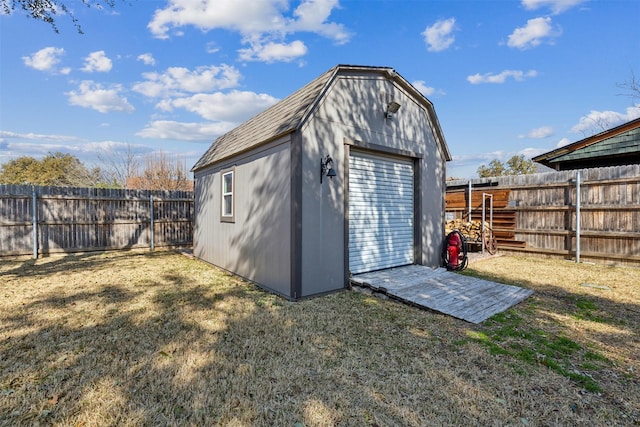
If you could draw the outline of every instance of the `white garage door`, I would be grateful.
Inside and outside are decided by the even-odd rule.
[[[414,200],[413,177],[413,162],[409,160],[401,160],[355,152],[351,152],[349,164],[349,270],[354,274],[414,263],[414,231],[413,204]]]

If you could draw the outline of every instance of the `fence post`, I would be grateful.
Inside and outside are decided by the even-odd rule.
[[[154,206],[153,195],[150,195],[150,248],[151,252],[154,252],[154,243],[155,239],[154,232]]]
[[[38,242],[37,219],[37,196],[36,187],[32,185],[32,212],[33,234],[33,259],[38,259]]]
[[[581,178],[580,173],[578,170],[576,173],[576,263],[580,263],[580,255],[581,247],[580,249],[581,229],[581,219],[580,221],[581,214]]]
[[[482,251],[483,255],[485,251],[485,228],[486,214],[485,212],[486,206],[485,200],[488,196],[490,203],[490,223],[489,227],[492,233],[493,223],[493,194],[487,193],[482,193],[482,216],[481,229]]]
[[[468,185],[468,219],[466,220],[471,221],[472,219],[471,217],[472,213],[472,182],[473,181],[469,180]]]

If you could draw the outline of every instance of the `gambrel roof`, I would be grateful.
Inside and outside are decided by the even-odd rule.
[[[380,74],[392,79],[413,94],[415,98],[425,105],[429,114],[429,118],[434,128],[436,142],[440,145],[447,161],[452,159],[446,143],[432,103],[406,80],[389,67],[356,66],[350,65],[337,65],[292,94],[230,131],[216,139],[209,148],[193,167],[191,171],[196,171],[216,162],[230,157],[279,138],[289,133],[295,132],[304,124],[338,75],[349,73],[367,73]]]
[[[561,170],[634,164],[640,163],[640,118],[639,118],[613,128],[533,158],[532,160],[554,169]]]

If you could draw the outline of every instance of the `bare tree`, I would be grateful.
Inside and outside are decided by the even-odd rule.
[[[101,169],[102,173],[102,182],[122,188],[128,188],[127,183],[131,178],[139,175],[140,162],[139,161],[139,153],[135,152],[134,148],[131,144],[127,144],[126,149],[122,150],[110,149],[98,154],[98,159],[102,165]]]
[[[56,23],[56,19],[58,15],[66,15],[70,18],[78,33],[83,34],[83,31],[79,24],[78,20],[74,15],[71,9],[67,5],[68,1],[58,0],[0,0],[0,9],[5,14],[9,15],[17,9],[22,11],[30,18],[43,21],[51,26],[54,32],[59,33]],[[105,6],[111,8],[115,6],[116,0],[97,0],[93,1],[87,0],[81,0],[82,5],[89,7],[101,8]]]
[[[591,114],[585,118],[585,122],[581,132],[585,138],[595,134],[606,131],[610,129],[621,121],[620,117],[603,113],[601,114]],[[629,79],[621,83],[616,84],[617,87],[625,91],[616,95],[620,96],[625,96],[631,99],[632,105],[637,108],[640,108],[640,79],[637,78],[633,70],[631,70]]]
[[[139,175],[130,177],[127,184],[127,188],[136,189],[159,190],[172,190],[193,191],[193,181],[189,179],[189,173],[186,164],[186,159],[182,159],[177,156],[171,156],[166,153],[161,152],[146,155],[144,169]]]
[[[636,76],[634,71],[632,68],[630,79],[623,82],[617,84],[617,87],[626,91],[625,93],[619,95],[630,97],[634,105],[636,101],[640,101],[640,80]]]
[[[596,116],[594,117],[588,117],[588,120],[592,123],[588,129],[582,130],[582,133],[585,138],[605,131],[612,127],[611,121],[607,117],[601,116]]]

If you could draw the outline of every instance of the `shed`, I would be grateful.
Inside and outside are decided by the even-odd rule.
[[[577,169],[640,164],[640,117],[613,128],[535,157],[532,160],[555,170],[572,170]]]
[[[199,258],[250,280],[266,289],[293,300],[343,289],[348,286],[350,275],[404,265],[417,264],[437,267],[440,263],[440,250],[444,232],[446,163],[451,157],[432,103],[391,67],[337,65],[289,96],[217,139],[193,167],[195,182],[194,254]]]

